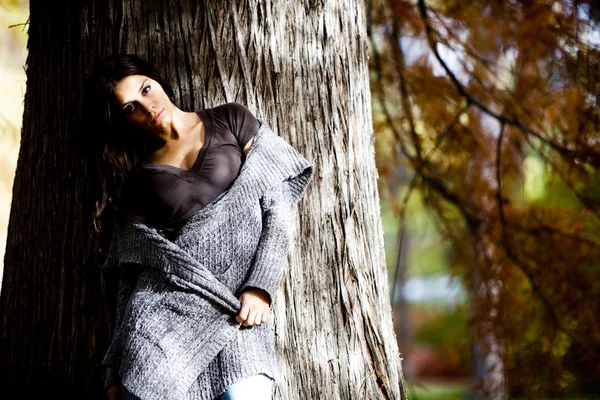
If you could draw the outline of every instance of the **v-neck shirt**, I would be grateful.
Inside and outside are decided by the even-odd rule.
[[[229,188],[237,177],[245,159],[243,149],[256,133],[260,124],[250,110],[243,105],[235,102],[231,102],[211,108],[196,111],[204,126],[204,141],[192,166],[189,170],[166,164],[158,163],[147,158],[141,162],[140,174],[128,185],[130,205],[136,214],[146,216],[150,224],[164,231],[168,237],[176,237],[179,230],[190,217]]]

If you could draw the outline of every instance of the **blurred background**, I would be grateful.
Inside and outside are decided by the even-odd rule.
[[[425,1],[367,1],[372,105],[378,173],[393,317],[410,399],[514,398],[519,399],[600,399],[600,200],[600,110],[600,4],[596,1]],[[0,0],[0,253],[3,261],[13,181],[18,156],[26,79],[28,2]]]
[[[368,2],[371,86],[377,162],[394,321],[410,397],[418,399],[506,398],[517,399],[600,399],[600,193],[600,25],[600,1],[524,1],[376,0]]]
[[[25,68],[27,55],[27,26],[23,25],[28,21],[29,11],[29,1],[12,1],[0,0],[0,159],[0,287],[3,274],[3,265],[5,250],[13,183],[19,149],[26,84]]]

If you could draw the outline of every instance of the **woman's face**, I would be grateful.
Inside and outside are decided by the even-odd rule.
[[[144,75],[131,75],[124,78],[118,82],[114,90],[114,101],[123,114],[125,120],[143,129],[151,132],[164,130],[170,124],[172,116],[172,104],[169,98],[159,83]]]

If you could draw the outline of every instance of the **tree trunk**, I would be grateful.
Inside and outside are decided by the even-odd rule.
[[[473,263],[488,267],[472,268],[469,286],[469,292],[475,314],[472,326],[472,336],[473,376],[476,389],[470,393],[470,399],[503,400],[507,399],[504,357],[504,350],[498,338],[498,328],[503,322],[499,320],[501,299],[504,291],[502,283],[495,275],[501,261],[491,262],[497,255],[499,250],[493,241],[487,238],[488,233],[485,226],[481,224],[472,230],[474,235]],[[483,175],[487,172],[482,153],[473,155],[473,162],[469,164],[467,178],[468,193],[473,204],[481,203],[486,197],[476,197],[477,192],[474,187],[474,182],[480,182],[484,180]],[[487,304],[489,308],[481,312],[481,306]],[[484,275],[479,271],[485,271]]]
[[[411,236],[406,228],[405,219],[400,219],[397,238],[398,238],[397,252],[393,287],[391,299],[393,310],[395,329],[394,329],[398,336],[397,341],[404,355],[403,375],[410,380],[414,377],[414,368],[410,368],[411,362],[412,355],[410,351],[414,346],[410,329],[410,315],[409,306],[404,293],[407,281],[408,265],[408,255],[411,245]]]
[[[492,316],[487,319],[479,319],[472,328],[472,340],[471,344],[473,360],[473,382],[478,389],[469,393],[469,400],[477,400],[481,399],[492,400],[503,400],[507,399],[505,372],[504,360],[500,343],[494,329],[494,324],[498,323]],[[498,280],[490,280],[485,282],[475,276],[474,281],[474,288],[479,289],[471,292],[472,302],[484,301],[478,298],[485,296],[496,297],[501,290],[501,286]],[[491,313],[497,312],[497,308],[491,308]]]
[[[276,342],[282,374],[278,399],[362,399],[405,399],[401,365],[391,318],[373,144],[365,14],[363,1],[312,1],[246,2],[224,6],[222,2],[148,0],[144,1],[31,1],[27,86],[21,147],[14,186],[0,304],[2,313],[0,361],[5,390],[13,388],[26,397],[35,394],[53,398],[103,398],[100,362],[111,334],[110,313],[102,300],[99,261],[92,258],[91,222],[82,205],[89,202],[86,185],[90,168],[76,149],[85,76],[94,58],[116,52],[136,53],[154,63],[175,88],[175,104],[187,112],[232,101],[242,102],[315,164],[316,176],[301,203],[298,233],[275,319]]]

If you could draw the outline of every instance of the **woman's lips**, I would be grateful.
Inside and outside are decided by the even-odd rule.
[[[161,117],[164,110],[164,109],[162,110],[156,115],[152,121],[152,123],[154,123]]]

